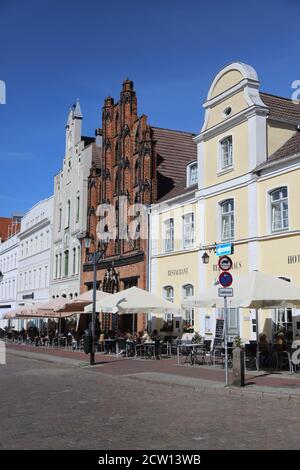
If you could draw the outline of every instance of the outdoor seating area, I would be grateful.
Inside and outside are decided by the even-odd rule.
[[[191,339],[173,338],[166,341],[161,340],[157,331],[151,333],[143,332],[134,335],[127,333],[108,331],[110,332],[100,334],[95,349],[98,355],[111,355],[136,360],[164,360],[173,359],[177,365],[221,368],[225,368],[225,351],[224,344],[214,346],[214,341],[203,339],[199,342],[195,342]],[[84,352],[84,338],[73,330],[61,332],[44,330],[40,332],[38,328],[31,326],[28,330],[0,329],[0,339],[7,342],[27,346],[32,346],[42,348],[53,348]],[[244,362],[245,370],[257,372],[259,370],[295,373],[300,370],[299,366],[292,363],[291,358],[294,351],[290,345],[282,347],[276,343],[268,343],[268,349],[259,345],[258,349],[256,341],[252,341],[244,345]],[[233,363],[232,356],[234,345],[229,341],[227,350],[228,358],[228,367],[232,368]]]
[[[233,368],[233,350],[237,346],[243,349],[245,370],[256,371],[264,370],[287,371],[291,374],[297,371],[300,367],[292,360],[294,351],[292,342],[281,330],[273,334],[273,341],[268,339],[266,334],[257,332],[255,341],[243,341],[237,336],[234,341],[228,341],[225,349],[224,319],[218,318],[216,325],[216,335],[209,339],[201,336],[192,328],[185,330],[179,329],[179,333],[166,332],[163,327],[159,330],[134,332],[134,320],[131,329],[122,332],[119,328],[102,330],[97,312],[103,312],[117,316],[125,314],[137,315],[141,312],[147,313],[162,312],[172,315],[177,314],[181,311],[181,307],[152,293],[136,287],[132,287],[114,294],[108,294],[101,291],[96,291],[96,304],[92,304],[92,290],[82,294],[75,300],[68,302],[56,299],[46,304],[23,309],[18,309],[7,316],[10,321],[14,318],[32,319],[27,323],[27,328],[17,331],[12,324],[0,330],[0,339],[9,342],[44,348],[60,348],[91,353],[86,346],[87,338],[94,339],[92,348],[96,354],[111,355],[137,360],[156,360],[173,358],[178,365],[229,368]],[[258,325],[258,309],[273,303],[270,299],[264,304],[263,295],[257,288],[250,299],[243,295],[244,300],[232,300],[243,308],[256,308],[256,321]],[[191,299],[192,305],[209,308],[218,308],[221,300],[215,296],[215,289],[208,295]],[[282,296],[288,302],[297,305],[299,301],[293,300],[299,292],[284,285]],[[252,273],[249,278],[255,286],[261,281],[269,278],[259,273]],[[275,280],[275,284],[281,286],[281,281]],[[274,300],[275,305],[285,301]]]

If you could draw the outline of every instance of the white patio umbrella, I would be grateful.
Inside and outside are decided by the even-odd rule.
[[[18,318],[22,316],[24,316],[31,315],[33,312],[35,308],[35,304],[25,304],[27,305],[17,307],[17,308],[11,310],[5,314],[3,315],[3,319],[7,319]]]
[[[294,285],[284,280],[257,271],[253,271],[245,275],[234,278],[233,291],[233,297],[228,297],[228,308],[247,308],[256,310],[256,325],[258,325],[258,310],[262,309],[296,307],[300,307],[300,287]],[[184,302],[184,306],[190,306],[206,308],[221,308],[225,305],[223,299],[218,296],[218,289],[220,285],[211,288]],[[258,364],[258,328],[256,328],[257,354],[257,368],[259,368]]]
[[[228,308],[239,308],[268,309],[278,307],[300,307],[300,287],[294,285],[281,279],[257,271],[253,271],[245,275],[235,277],[233,285],[233,297],[228,297]],[[223,299],[218,296],[218,289],[222,286],[218,285],[210,288],[205,291],[201,292],[196,296],[191,298],[183,303],[184,306],[191,306],[203,308],[223,308]]]
[[[75,299],[70,301],[66,301],[55,309],[56,312],[63,313],[72,312],[76,313],[79,312],[83,312],[85,307],[91,303],[91,310],[92,308],[93,294],[93,290],[90,290],[80,295]],[[98,302],[112,295],[112,294],[100,290],[96,290],[96,302]]]
[[[133,287],[111,295],[106,299],[104,299],[96,303],[96,311],[124,314],[147,313],[154,312],[177,313],[181,310],[180,306],[166,300],[153,293],[137,287]],[[87,314],[91,311],[91,305],[89,305],[84,309]]]

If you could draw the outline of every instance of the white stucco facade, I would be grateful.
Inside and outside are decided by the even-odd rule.
[[[0,327],[3,328],[8,324],[8,320],[2,320],[2,316],[17,306],[17,280],[18,274],[19,252],[19,239],[18,234],[14,235],[4,242],[0,244],[0,271],[3,275],[3,279],[0,283]]]
[[[80,274],[81,254],[80,235],[85,234],[86,230],[88,202],[87,197],[87,188],[89,172],[92,164],[93,152],[96,146],[95,139],[82,137],[82,114],[78,100],[76,105],[70,110],[66,127],[66,144],[65,155],[61,171],[54,178],[53,232],[50,294],[51,298],[62,297],[69,299],[76,298],[80,293]]]
[[[52,228],[53,200],[53,196],[39,202],[28,211],[23,218],[21,224],[21,229],[19,233],[19,255],[18,272],[17,295],[17,306],[24,305],[28,303],[37,303],[49,301],[50,271]]]

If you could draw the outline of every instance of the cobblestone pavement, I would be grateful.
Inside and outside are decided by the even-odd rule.
[[[53,363],[8,353],[8,364],[0,366],[0,396],[1,410],[0,449],[163,449],[299,449],[300,414],[298,401],[267,397],[261,400],[254,396],[243,397],[199,392],[196,388],[180,386],[176,383],[161,383],[157,381],[143,380],[143,374],[131,376],[103,373],[99,367],[95,369],[69,363]]]

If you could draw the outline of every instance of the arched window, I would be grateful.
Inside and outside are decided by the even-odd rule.
[[[196,162],[189,165],[187,171],[187,187],[190,186],[197,184],[198,179],[197,176],[197,162]]]
[[[135,141],[134,148],[134,152],[138,152],[139,148],[139,128],[137,127],[135,134]]]
[[[67,229],[70,225],[71,213],[71,204],[70,200],[67,201],[66,212],[66,227]]]
[[[271,209],[271,231],[273,232],[282,230],[286,230],[289,228],[288,211],[288,192],[287,187],[281,187],[274,190],[270,193]]]
[[[119,190],[119,176],[118,172],[116,172],[115,177],[115,183],[114,190],[115,194],[118,194]]]
[[[119,142],[117,141],[115,145],[115,163],[118,163],[119,159]]]
[[[138,176],[139,162],[140,161],[136,160],[134,168],[134,184],[137,185],[138,183],[138,178],[139,180]]]
[[[168,286],[163,287],[163,297],[167,300],[171,302],[174,302],[174,288],[172,286],[168,285]]]
[[[233,199],[229,199],[221,203],[221,237],[222,241],[232,240],[234,237],[234,201]]]
[[[232,156],[233,152],[232,141],[232,136],[229,136],[225,138],[220,142],[220,164],[221,170],[231,167],[233,162]]]
[[[119,118],[119,114],[117,111],[115,118],[115,131],[117,134],[118,130],[118,124]]]

